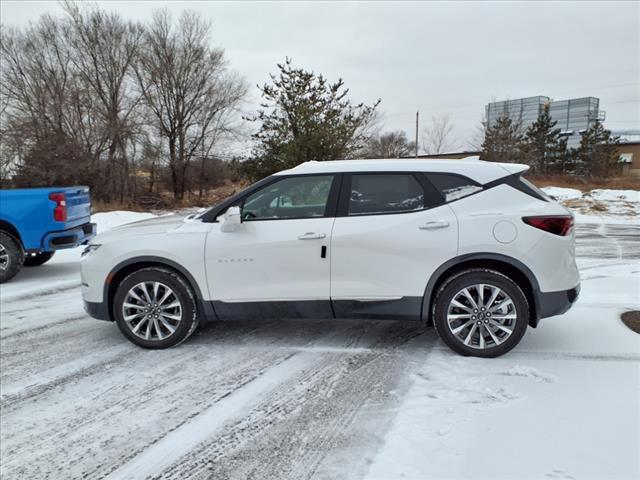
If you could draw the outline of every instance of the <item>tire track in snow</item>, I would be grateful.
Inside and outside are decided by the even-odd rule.
[[[247,415],[230,422],[220,434],[212,437],[177,461],[168,470],[152,478],[172,479],[193,478],[199,479],[220,478],[307,478],[320,467],[324,459],[350,437],[349,429],[364,406],[371,398],[391,389],[406,376],[407,357],[404,352],[394,350],[417,337],[415,329],[381,322],[358,336],[368,338],[368,352],[358,348],[351,353],[322,353],[312,372],[303,372],[268,395]],[[390,414],[376,417],[369,439],[374,439],[386,430],[380,426],[390,420]]]
[[[44,327],[72,318],[88,317],[83,309],[80,288],[72,288],[61,293],[37,297],[30,301],[18,302],[0,303],[0,339],[6,338],[14,334]]]
[[[131,457],[148,447],[189,418],[252,379],[284,355],[266,355],[261,360],[247,355],[245,359],[238,355],[230,356],[224,361],[217,361],[212,373],[200,372],[197,362],[202,355],[201,349],[191,349],[188,356],[183,352],[158,364],[156,355],[144,362],[140,359],[130,358],[128,362],[94,373],[80,382],[56,388],[45,398],[23,403],[22,410],[9,415],[3,415],[3,430],[13,434],[2,438],[2,473],[17,478],[41,478],[50,475],[57,468],[64,468],[64,478],[86,477],[99,479]],[[145,373],[141,375],[130,372],[129,365],[138,365]],[[48,411],[41,408],[42,404],[49,405]],[[95,386],[87,390],[86,384]],[[107,378],[112,373],[113,379]]]
[[[81,283],[78,272],[77,277],[70,280],[64,280],[58,281],[58,287],[38,287],[24,293],[22,292],[15,293],[11,292],[0,293],[0,299],[3,304],[14,303],[19,301],[30,300],[41,297],[64,292],[80,287]]]
[[[182,456],[190,451],[220,428],[227,419],[240,414],[266,392],[274,388],[312,363],[314,355],[310,353],[295,353],[290,355],[280,363],[267,369],[258,376],[221,398],[211,406],[197,415],[145,450],[128,462],[109,474],[106,478],[112,480],[143,478],[163,469]]]

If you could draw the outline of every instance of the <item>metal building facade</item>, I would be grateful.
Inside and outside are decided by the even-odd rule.
[[[561,128],[561,134],[567,137],[568,147],[575,148],[579,146],[581,137],[580,133],[586,130],[597,120],[603,121],[606,113],[599,110],[599,99],[594,97],[588,97],[555,101],[545,95],[490,103],[486,107],[486,116],[489,126],[493,126],[497,122],[498,118],[506,116],[519,123],[523,131],[536,121],[539,115],[543,112],[545,105],[549,104],[549,112],[553,120],[557,122],[556,128]]]

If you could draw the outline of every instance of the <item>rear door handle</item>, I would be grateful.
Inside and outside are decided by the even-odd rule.
[[[308,232],[306,233],[298,236],[298,239],[303,240],[307,240],[322,239],[326,237],[326,234],[322,233]]]
[[[424,224],[419,226],[419,229],[424,230],[434,230],[439,229],[446,228],[450,225],[448,221],[429,221]]]

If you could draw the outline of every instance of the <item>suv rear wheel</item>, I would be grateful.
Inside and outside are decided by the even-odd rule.
[[[114,299],[113,310],[118,327],[129,340],[139,346],[151,349],[161,349],[177,345],[188,338],[195,330],[198,324],[196,301],[191,288],[181,276],[171,270],[160,267],[152,267],[139,270],[126,277],[119,285]]]
[[[433,319],[436,330],[441,339],[454,351],[466,356],[489,357],[497,357],[509,351],[519,343],[527,328],[529,320],[529,307],[526,297],[519,286],[512,280],[499,272],[488,269],[468,269],[448,278],[438,291],[433,308]]]

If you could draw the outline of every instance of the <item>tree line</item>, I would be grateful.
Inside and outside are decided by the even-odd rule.
[[[178,202],[192,195],[202,196],[226,179],[254,180],[309,160],[323,161],[341,158],[396,158],[413,156],[416,146],[402,131],[384,132],[380,129],[379,99],[370,104],[353,102],[342,79],[332,82],[321,74],[294,66],[287,57],[267,83],[258,87],[262,99],[255,115],[245,113],[248,87],[240,75],[229,68],[223,49],[211,47],[211,23],[188,11],[174,19],[167,11],[155,11],[148,23],[128,22],[118,14],[66,1],[62,18],[46,15],[23,29],[3,28],[0,39],[1,82],[0,103],[0,184],[22,186],[89,184],[96,199],[106,202],[152,202],[168,191]],[[535,123],[524,131],[517,122],[505,117],[483,130],[482,157],[493,161],[526,162],[539,174],[565,173],[606,176],[613,170],[617,140],[598,123],[582,134],[581,147],[569,150],[546,109]],[[453,125],[447,117],[433,118],[422,135],[422,149],[428,153],[444,153],[456,144],[451,139]],[[250,153],[234,153],[234,145],[251,145]]]
[[[0,41],[2,141],[0,145],[1,170],[4,181],[10,176],[13,184],[26,186],[80,183],[90,185],[96,198],[107,202],[128,199],[167,187],[178,200],[194,188],[204,188],[211,169],[221,168],[220,162],[206,161],[239,133],[236,117],[247,91],[246,82],[229,69],[222,50],[210,47],[210,23],[187,11],[176,20],[166,11],[155,12],[147,25],[124,20],[117,14],[67,1],[64,5],[65,17],[44,16],[24,29],[3,28]]]

